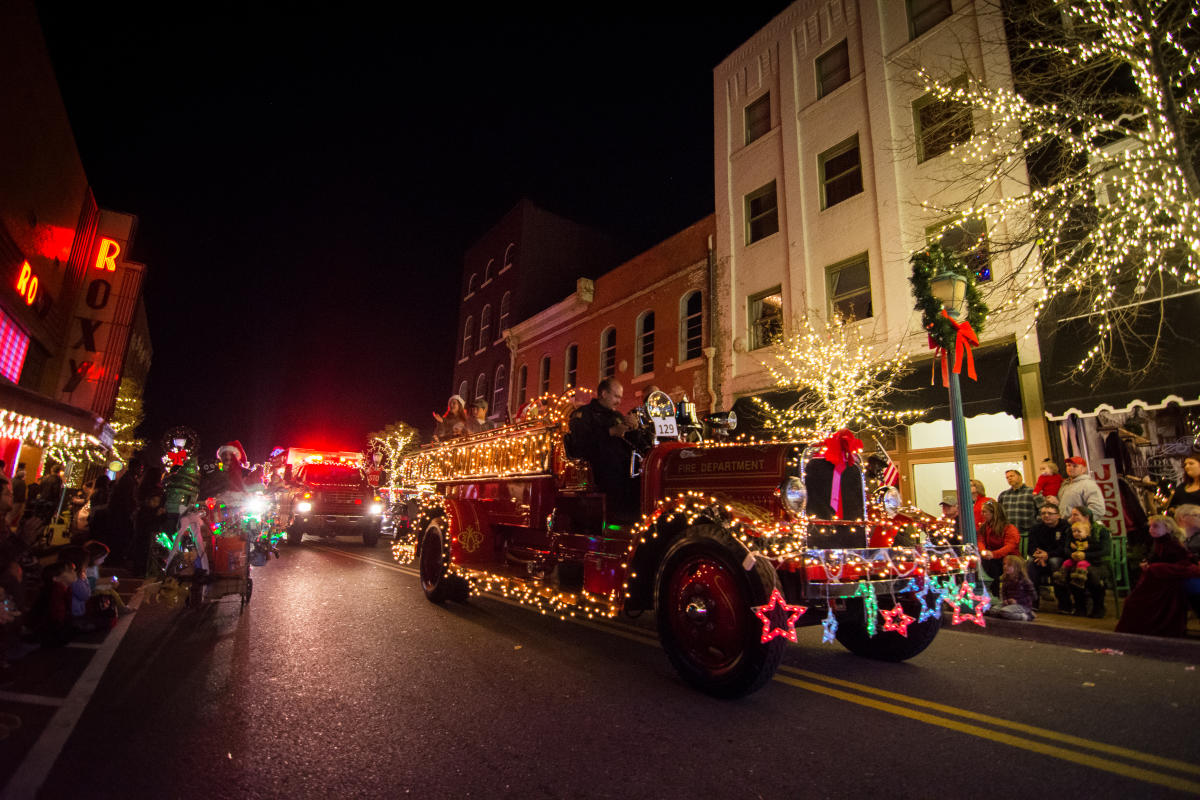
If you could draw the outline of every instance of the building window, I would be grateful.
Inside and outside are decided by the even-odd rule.
[[[869,318],[873,316],[868,255],[865,253],[831,266],[827,269],[828,281],[828,295],[830,299],[830,310],[847,320],[860,320]]]
[[[745,144],[749,144],[759,138],[771,129],[771,115],[770,96],[768,92],[745,107]]]
[[[478,349],[482,351],[490,342],[490,331],[492,312],[490,305],[485,305],[481,313],[478,343]]]
[[[498,335],[503,336],[503,332],[509,328],[509,323],[511,300],[511,292],[505,292],[502,297],[500,305]]]
[[[859,146],[856,135],[823,153],[819,157],[819,165],[822,187],[822,209],[826,209],[862,192],[863,188]]]
[[[495,371],[493,386],[493,395],[491,407],[491,411],[494,416],[499,415],[501,409],[505,407],[506,370],[504,365],[498,365]]]
[[[469,297],[476,291],[478,278],[476,273],[472,273],[469,278],[467,289],[465,297]]]
[[[527,402],[528,378],[528,365],[522,364],[518,372],[518,407],[522,406]]]
[[[477,377],[474,395],[472,399],[477,400],[481,399],[486,401],[487,389],[487,377],[485,373],[480,373]]]
[[[645,311],[638,317],[636,328],[636,365],[635,374],[640,375],[654,372],[654,327],[655,323],[653,311]]]
[[[944,249],[957,255],[974,270],[977,282],[991,281],[992,275],[986,225],[982,220],[969,219],[947,225],[933,226],[927,230],[927,242],[940,244]]]
[[[548,393],[550,389],[550,356],[544,355],[541,360],[539,370],[539,392],[543,395]]]
[[[913,113],[917,147],[917,159],[920,163],[949,151],[956,145],[966,142],[973,134],[973,122],[970,108],[967,104],[952,100],[939,100],[931,92],[913,102]],[[958,88],[965,88],[965,79],[960,79],[953,84]]]
[[[570,389],[577,385],[578,345],[572,344],[567,347],[565,352],[564,375],[564,388]]]
[[[764,292],[751,296],[748,301],[748,317],[750,324],[751,349],[758,349],[776,343],[782,338],[783,328],[783,304],[781,287],[777,286]]]
[[[910,34],[910,38],[915,39],[952,14],[952,0],[907,0],[907,8]]]
[[[467,396],[468,398],[469,384],[469,380],[463,380],[460,384],[458,388],[458,395],[466,401]]]
[[[482,285],[486,285],[491,282],[495,275],[495,260],[490,258],[485,268],[483,281]]]
[[[616,340],[617,336],[615,327],[611,327],[602,332],[600,343],[600,380],[615,376],[616,358]]]
[[[776,186],[775,180],[748,195],[745,199],[745,207],[747,244],[751,244],[777,232],[779,228],[778,224]]]
[[[700,290],[695,290],[682,297],[680,305],[680,353],[679,358],[681,362],[699,358],[702,354],[702,335],[703,331],[702,296]]]
[[[513,266],[513,260],[515,256],[515,252],[516,244],[510,242],[506,248],[503,259],[503,263],[500,271],[503,272],[509,269]]]
[[[850,70],[847,41],[844,40],[816,58],[816,74],[818,86],[818,97],[824,97],[835,89],[849,81],[850,77]]]
[[[471,352],[471,347],[474,337],[474,322],[473,317],[468,317],[464,327],[461,358],[464,359],[468,358]]]

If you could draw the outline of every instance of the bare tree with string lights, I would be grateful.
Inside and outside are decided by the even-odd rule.
[[[1086,319],[1089,340],[1076,370],[1142,376],[1155,364],[1172,332],[1163,303],[1200,287],[1200,184],[1197,167],[1200,126],[1200,10],[1188,0],[1006,0],[976,5],[1002,15],[1007,42],[991,43],[1008,49],[1013,88],[986,84],[965,62],[936,72],[914,64],[911,70],[936,102],[924,108],[927,139],[952,141],[962,168],[946,173],[948,201],[926,201],[929,210],[953,217],[951,225],[985,222],[991,252],[1013,251],[1016,270],[999,278],[988,294],[994,313],[1032,310],[1038,320]]]

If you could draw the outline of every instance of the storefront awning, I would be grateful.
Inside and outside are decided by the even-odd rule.
[[[107,447],[111,447],[111,430],[105,424],[104,420],[88,411],[51,399],[6,381],[0,381],[0,411],[9,412],[8,416],[27,418],[49,424],[49,428],[65,428],[94,443]]]
[[[1097,379],[1090,375],[1076,376],[1073,370],[1096,340],[1094,319],[1084,317],[1048,326],[1040,333],[1041,367],[1045,411],[1048,418],[1058,420],[1072,414],[1091,416],[1101,410],[1124,411],[1137,404],[1152,410],[1174,402],[1184,405],[1200,404],[1200,336],[1195,321],[1200,318],[1200,295],[1192,293],[1166,302],[1166,318],[1159,337],[1160,316],[1150,311],[1144,313],[1132,335],[1122,338],[1123,349],[1118,354],[1122,367],[1135,369],[1150,362],[1152,342],[1159,340],[1157,359],[1146,373],[1134,378],[1115,370]]]
[[[1003,412],[1019,418],[1023,414],[1017,371],[1016,343],[1010,342],[981,346],[974,351],[978,381],[973,381],[963,373],[960,381],[965,417]],[[926,412],[920,421],[949,420],[950,416],[948,389],[942,383],[940,374],[931,385],[935,361],[930,357],[913,363],[913,371],[898,381],[891,405],[896,410],[919,409]],[[737,399],[734,409],[739,421],[737,432],[761,435],[763,419],[751,397]],[[800,394],[795,391],[774,391],[757,394],[760,398],[777,408],[786,408],[798,401]]]

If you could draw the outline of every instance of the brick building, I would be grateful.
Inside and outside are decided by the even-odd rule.
[[[513,326],[508,339],[513,355],[511,368],[515,376],[510,411],[515,412],[524,402],[545,392],[559,393],[574,386],[592,391],[603,377],[616,376],[625,388],[626,407],[638,404],[651,384],[669,393],[676,402],[686,395],[702,410],[711,408],[713,392],[708,298],[715,222],[711,215],[594,280],[578,278],[575,293]]]

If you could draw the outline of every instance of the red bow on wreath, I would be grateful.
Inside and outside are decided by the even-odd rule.
[[[972,348],[979,346],[979,340],[969,321],[957,322],[943,309],[940,313],[950,324],[955,330],[955,341],[954,346],[955,356],[953,370],[954,374],[961,374],[965,354],[967,369],[967,375],[973,380],[977,380]],[[929,347],[935,350],[935,370],[937,359],[941,360],[943,384],[948,386],[949,380],[948,353],[941,343],[929,336]]]
[[[862,450],[863,442],[855,437],[851,431],[843,429],[824,440],[824,450],[821,457],[834,466],[834,474],[831,482],[830,507],[835,511],[838,518],[843,517],[843,511],[841,499],[841,477],[844,470],[852,461],[854,455]]]

